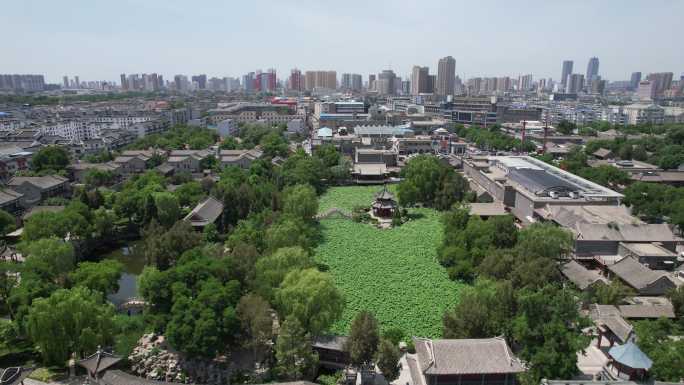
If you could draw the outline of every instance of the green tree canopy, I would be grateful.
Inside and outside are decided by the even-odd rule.
[[[509,281],[496,282],[481,278],[476,281],[475,285],[465,288],[460,294],[459,302],[455,308],[446,312],[443,319],[443,334],[445,338],[489,338],[504,334],[509,334],[509,327],[510,319],[514,317],[515,301],[514,293]]]
[[[281,327],[275,346],[277,364],[276,369],[282,379],[292,381],[305,379],[313,377],[316,368],[318,363],[318,357],[316,353],[312,351],[311,344],[311,338],[297,318],[293,316],[286,318]]]
[[[357,314],[352,322],[350,329],[350,333],[346,348],[350,354],[351,362],[356,365],[361,365],[372,361],[378,348],[380,337],[378,321],[369,311],[362,311]]]
[[[70,279],[75,286],[80,286],[88,288],[92,291],[96,291],[106,295],[117,292],[119,288],[118,282],[123,271],[123,264],[116,260],[108,259],[98,262],[83,262],[79,263],[77,268],[70,275]]]
[[[379,342],[376,361],[378,367],[385,378],[389,382],[393,381],[398,378],[399,372],[399,361],[401,357],[401,353],[395,344],[391,341],[383,338]]]
[[[63,282],[67,274],[73,270],[74,266],[74,249],[71,243],[55,238],[45,238],[35,241],[22,244],[20,248],[23,254],[27,256],[22,270],[30,274],[35,274],[41,278],[55,282]]]
[[[175,195],[169,192],[158,192],[153,194],[154,202],[156,209],[156,215],[160,224],[168,228],[172,226],[180,217],[180,206],[178,200]]]
[[[273,319],[271,315],[269,303],[261,297],[255,294],[249,293],[241,298],[237,305],[236,310],[237,315],[241,323],[243,330],[250,339],[249,346],[254,350],[254,357],[256,361],[258,347],[268,346],[273,334]]]
[[[283,211],[284,213],[306,221],[312,220],[318,210],[318,200],[314,188],[308,185],[294,185],[286,188],[283,192]]]
[[[421,155],[411,158],[401,172],[403,179],[398,188],[399,203],[405,206],[420,203],[442,210],[447,210],[456,202],[463,199],[468,189],[467,183],[463,177],[455,173],[452,168],[442,163],[435,156],[427,155]]]
[[[577,363],[577,352],[586,347],[589,342],[589,338],[583,335],[581,329],[589,322],[580,316],[576,300],[576,293],[553,285],[548,285],[538,290],[524,289],[519,293],[517,315],[513,321],[513,337],[521,348],[519,356],[530,365],[526,376],[530,383],[537,383],[543,378],[571,378],[578,372]]]
[[[324,331],[335,321],[340,317],[344,306],[343,298],[330,276],[315,269],[298,270],[288,273],[277,292],[277,301],[282,315],[296,317],[303,326],[305,330],[315,335]]]
[[[314,261],[306,251],[300,247],[286,247],[278,249],[272,254],[261,258],[256,262],[255,269],[255,275],[253,283],[254,289],[266,298],[273,299],[274,292],[281,284],[290,271],[306,269],[314,266]]]
[[[31,160],[31,167],[34,171],[41,172],[56,172],[65,170],[68,165],[69,165],[70,161],[69,153],[65,147],[56,145],[44,146],[37,152],[33,156]]]
[[[12,231],[16,228],[16,218],[12,215],[7,212],[7,211],[0,209],[0,234],[4,235]]]
[[[106,346],[112,344],[115,331],[113,323],[114,313],[113,305],[103,304],[101,294],[92,292],[83,286],[67,290],[63,289],[57,290],[47,298],[38,298],[33,301],[28,317],[28,332],[31,339],[39,348],[45,364],[63,366],[73,352],[82,357],[93,352],[93,348],[99,345]]]

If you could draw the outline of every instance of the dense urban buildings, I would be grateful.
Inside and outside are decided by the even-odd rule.
[[[0,74],[0,90],[27,92],[32,92],[43,91],[45,88],[45,81],[43,75],[38,75]]]

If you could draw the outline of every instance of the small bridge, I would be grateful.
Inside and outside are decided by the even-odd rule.
[[[119,305],[118,304],[117,310],[121,312],[138,313],[142,311],[147,304],[147,303],[144,299],[136,297],[132,297],[127,300]]]
[[[321,213],[316,215],[316,220],[327,219],[352,219],[352,215],[345,211],[336,207],[333,207]]]

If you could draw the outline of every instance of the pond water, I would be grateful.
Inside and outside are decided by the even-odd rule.
[[[144,269],[146,261],[142,250],[143,246],[141,241],[133,241],[122,245],[118,248],[113,250],[108,253],[103,255],[103,259],[115,259],[122,263],[124,267],[123,272],[119,281],[119,290],[115,293],[108,296],[108,300],[117,306],[129,299],[129,298],[138,296],[137,283],[137,279]]]

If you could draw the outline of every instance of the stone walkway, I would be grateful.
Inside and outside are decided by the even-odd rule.
[[[86,376],[78,376],[76,377],[70,378],[66,380],[59,381],[53,382],[48,383],[28,378],[23,381],[25,385],[82,385],[86,383]]]

